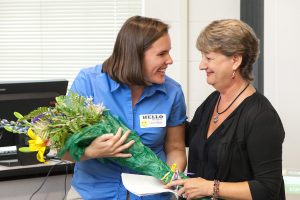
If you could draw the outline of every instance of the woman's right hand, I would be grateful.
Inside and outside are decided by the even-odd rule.
[[[122,136],[122,128],[119,128],[116,134],[105,134],[96,138],[85,150],[85,157],[90,158],[97,158],[114,157],[127,158],[133,156],[129,153],[123,153],[123,151],[127,149],[133,145],[134,144],[134,140],[130,140],[128,143],[124,143],[130,133],[130,130],[126,131]]]
[[[177,192],[178,195],[183,197],[187,199],[187,200],[201,198],[208,196],[212,196],[213,192],[213,187],[214,182],[212,181],[207,180],[200,177],[196,178],[180,179],[172,181],[166,185],[165,184],[164,188],[168,188],[176,186],[182,186]]]

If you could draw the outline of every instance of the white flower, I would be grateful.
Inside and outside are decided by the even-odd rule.
[[[101,104],[97,104],[91,105],[92,109],[93,109],[99,113],[102,114],[104,110],[105,111],[106,110],[105,105],[104,107],[103,103],[99,103]]]

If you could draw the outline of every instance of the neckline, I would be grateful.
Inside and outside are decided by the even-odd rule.
[[[234,109],[232,113],[229,114],[227,118],[225,118],[223,122],[213,131],[209,137],[207,137],[209,126],[214,113],[214,109],[218,100],[219,94],[220,96],[219,92],[216,91],[217,94],[215,98],[214,96],[214,103],[212,103],[212,106],[210,110],[210,114],[207,125],[206,126],[206,130],[204,135],[205,135],[206,140],[212,139],[213,138],[212,136],[216,133],[220,131],[219,129],[224,127],[232,117],[237,113],[240,108],[241,110],[242,105],[244,105],[250,99],[257,94],[257,89],[254,93],[247,97]]]
[[[224,110],[220,112],[218,111],[219,107],[219,104],[221,99],[221,95],[219,94],[218,100],[217,103],[216,107],[217,105],[216,112],[219,116],[220,115],[226,112],[233,104],[242,94],[249,86],[250,84],[249,82],[243,89],[242,91],[238,93],[238,94],[232,101]]]

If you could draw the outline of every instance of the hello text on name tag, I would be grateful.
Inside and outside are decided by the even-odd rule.
[[[166,127],[166,114],[143,114],[145,115],[140,115],[140,127],[143,128],[161,127]]]

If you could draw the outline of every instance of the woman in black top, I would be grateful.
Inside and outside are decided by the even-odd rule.
[[[208,84],[212,85],[216,90],[202,104],[197,110],[187,129],[187,143],[189,147],[188,171],[194,178],[174,181],[167,186],[183,185],[178,194],[190,199],[212,196],[212,199],[255,199],[260,200],[285,199],[284,186],[282,175],[282,145],[285,135],[282,123],[276,111],[266,97],[256,91],[252,84],[252,66],[259,54],[259,41],[251,28],[241,20],[220,20],[212,22],[200,34],[197,41],[197,48],[202,52],[202,60],[200,64],[200,69],[206,72]]]

